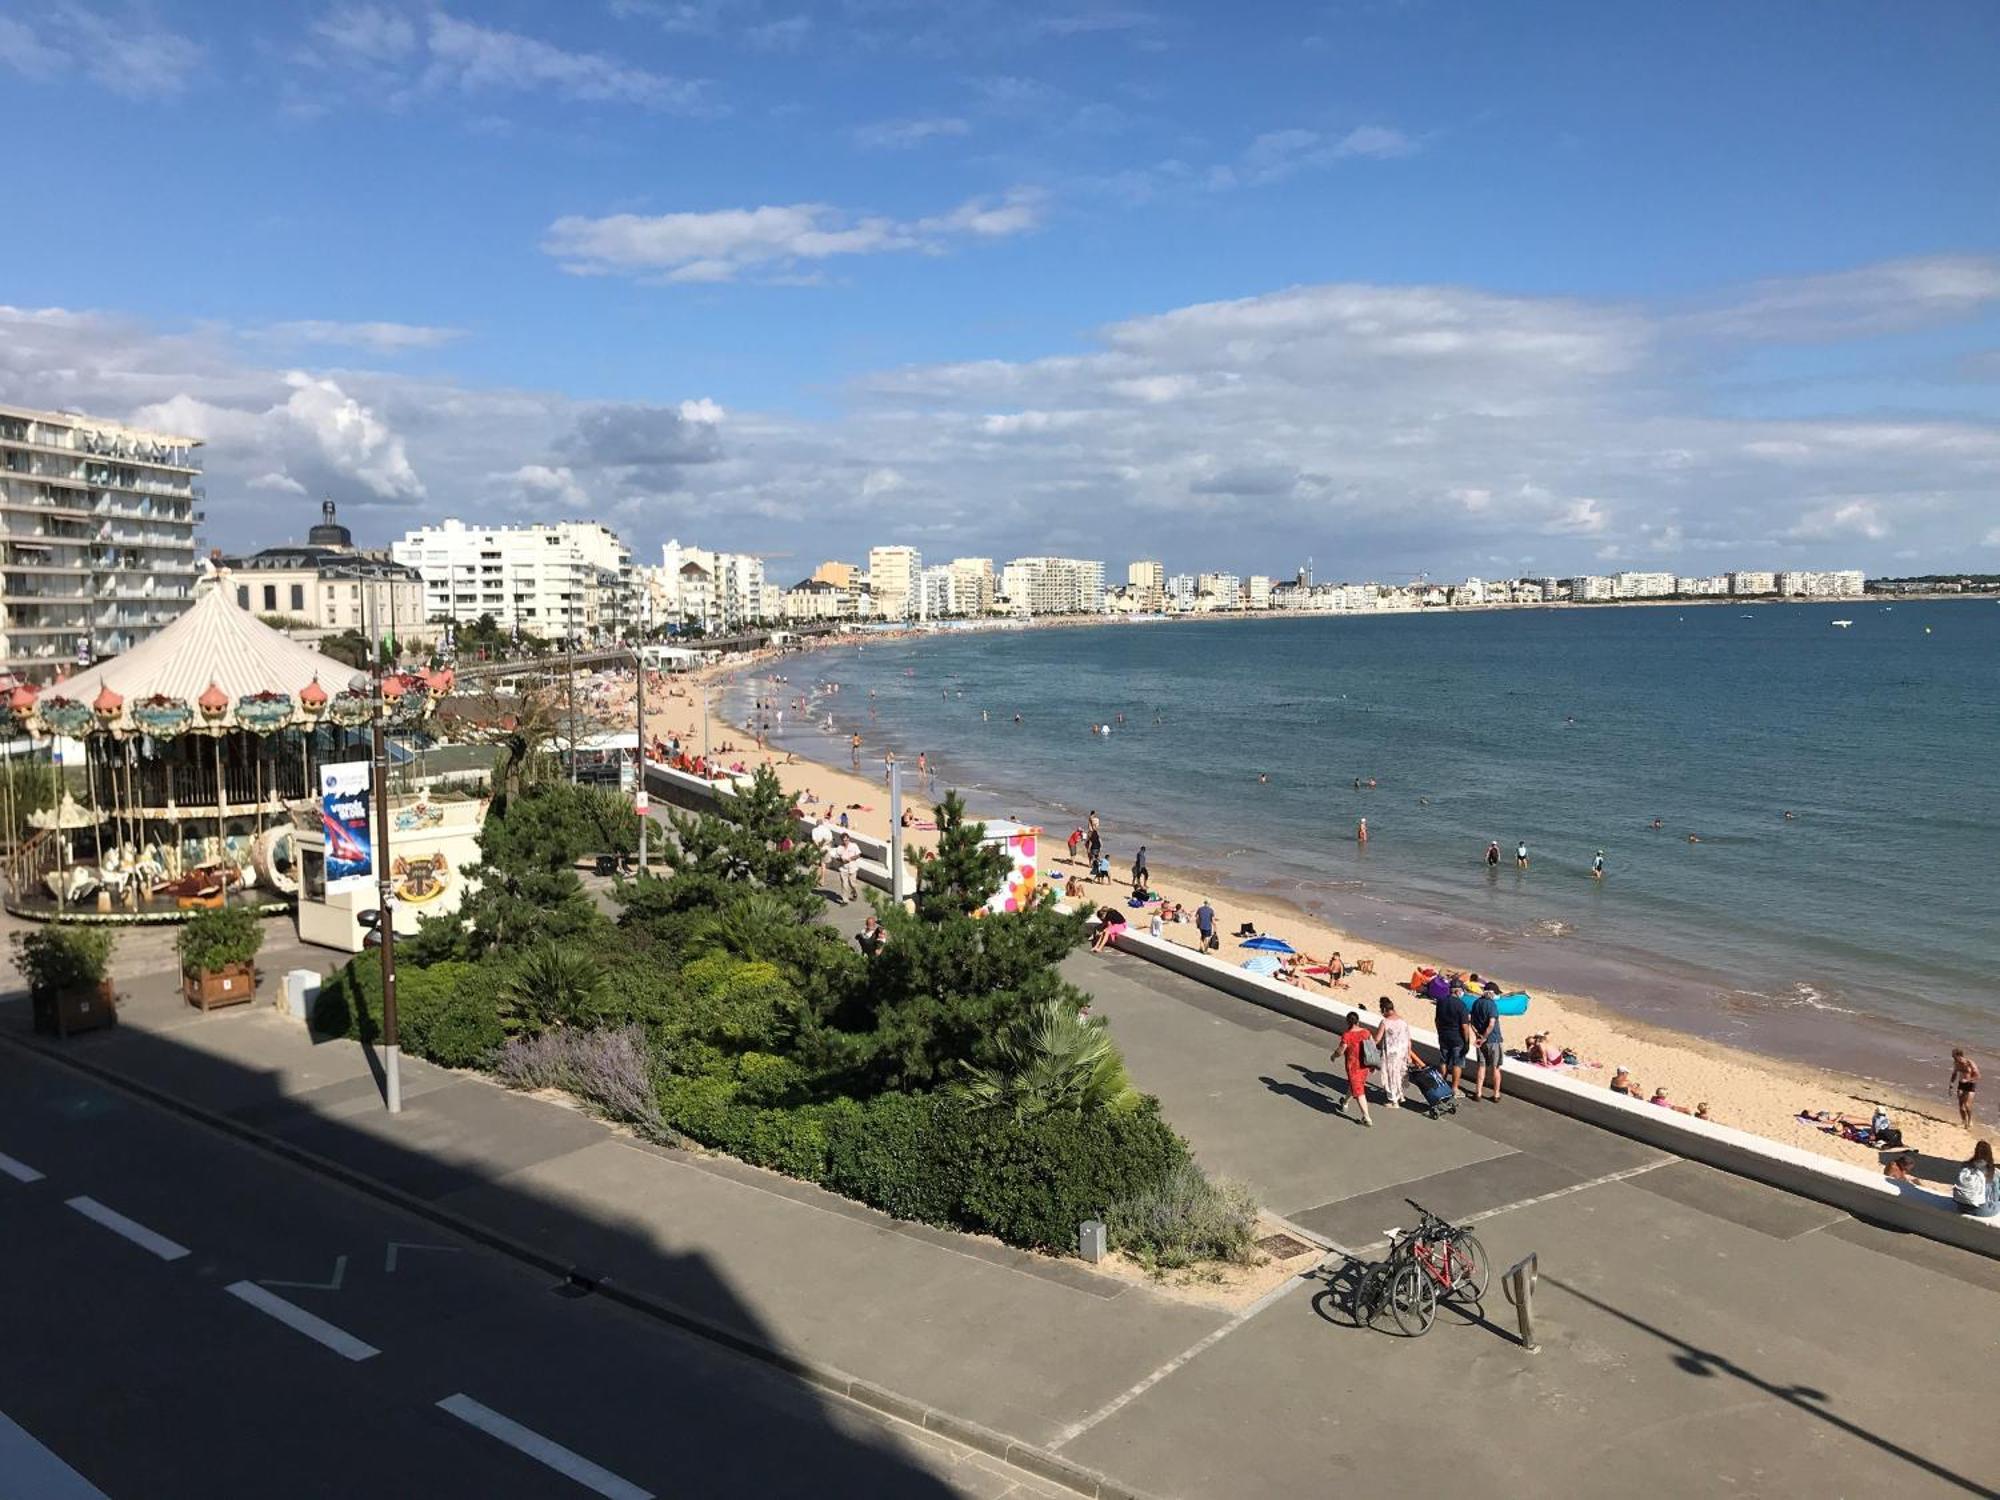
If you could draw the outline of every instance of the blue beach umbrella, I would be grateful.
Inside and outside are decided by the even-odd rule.
[[[1281,969],[1281,962],[1276,955],[1269,953],[1255,953],[1242,963],[1241,967],[1246,971],[1266,977],[1275,977]]]
[[[1268,935],[1261,935],[1244,940],[1239,946],[1243,948],[1278,954],[1295,954],[1297,950],[1282,938]]]

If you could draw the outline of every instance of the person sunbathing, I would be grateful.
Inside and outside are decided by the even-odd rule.
[[[1564,1049],[1551,1041],[1547,1034],[1539,1034],[1527,1038],[1527,1060],[1546,1067],[1555,1067],[1564,1065]]]
[[[1637,1098],[1642,1097],[1640,1088],[1633,1080],[1628,1071],[1621,1067],[1616,1069],[1609,1085],[1611,1091]]]

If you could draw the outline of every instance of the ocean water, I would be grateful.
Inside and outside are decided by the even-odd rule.
[[[1097,808],[1115,871],[1144,843],[1154,864],[1291,900],[1362,936],[1409,945],[1520,983],[1582,992],[1643,1020],[1909,1084],[1941,1086],[1950,1045],[2000,1054],[2000,607],[1989,601],[1836,604],[1654,607],[1165,623],[953,634],[834,651],[785,666],[788,696],[834,680],[842,690],[815,695],[815,717],[834,716],[831,735],[787,712],[784,743],[845,765],[845,736],[860,731],[875,772],[887,747],[912,771],[919,750],[939,764],[933,788],[961,787],[976,813],[1037,821],[1059,836]],[[748,683],[729,706],[739,723],[751,712]],[[1504,850],[1497,873],[1483,863],[1489,838]],[[1603,849],[1607,878],[1590,879],[1591,855]],[[1531,868],[1513,867],[1518,840],[1530,845]]]

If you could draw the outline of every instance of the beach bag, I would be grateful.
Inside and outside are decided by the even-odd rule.
[[[1954,1202],[1970,1207],[1985,1207],[1992,1188],[1992,1181],[1984,1170],[1974,1165],[1968,1165],[1960,1169],[1953,1191]]]
[[[1892,1149],[1900,1149],[1903,1145],[1903,1134],[1899,1128],[1893,1127],[1886,1127],[1875,1132],[1876,1144],[1882,1147]]]
[[[1363,1042],[1360,1052],[1361,1060],[1364,1067],[1370,1069],[1379,1069],[1382,1065],[1382,1058],[1380,1046],[1375,1040],[1368,1040]]]

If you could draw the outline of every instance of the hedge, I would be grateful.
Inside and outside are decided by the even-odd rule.
[[[486,1067],[505,1040],[494,993],[498,975],[488,966],[459,960],[425,967],[406,966],[397,973],[398,1043],[407,1051],[451,1068]],[[347,1036],[371,1044],[380,1038],[381,980],[379,957],[364,953],[324,981],[311,1019],[314,1032],[331,1036]]]

